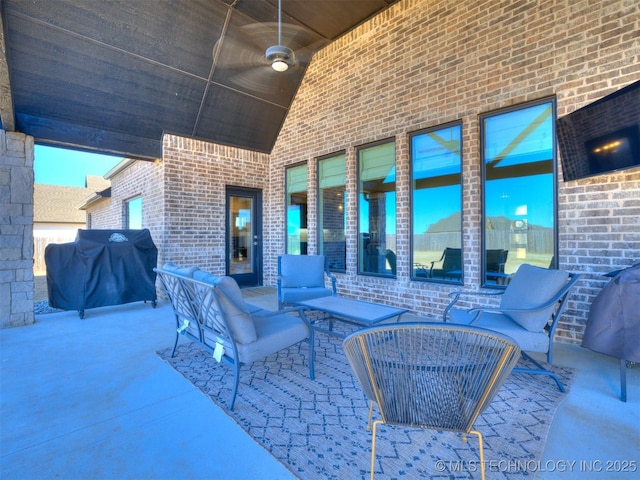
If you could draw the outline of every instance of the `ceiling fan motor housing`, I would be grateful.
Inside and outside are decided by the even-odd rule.
[[[293,51],[289,48],[285,46],[281,45],[271,46],[272,47],[267,48],[266,53],[266,57],[269,62],[272,63],[276,61],[281,61],[285,63],[289,66],[292,66],[294,63],[294,55]]]

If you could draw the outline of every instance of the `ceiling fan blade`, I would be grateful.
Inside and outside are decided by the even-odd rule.
[[[259,50],[255,45],[242,41],[240,41],[231,36],[225,36],[217,41],[213,51],[214,56],[217,54],[216,63],[220,68],[254,67],[264,65],[268,65],[264,51]],[[220,50],[216,52],[216,49]]]
[[[272,69],[270,65],[265,65],[241,70],[237,73],[229,77],[230,82],[240,89],[260,95],[269,96],[276,95],[282,91],[291,89],[294,83],[292,76],[291,71],[283,72],[277,72]]]

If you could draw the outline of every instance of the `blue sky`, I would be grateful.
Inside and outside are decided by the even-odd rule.
[[[103,176],[124,158],[51,147],[35,145],[34,161],[35,183],[40,184],[81,187],[85,187],[85,179],[87,175]]]

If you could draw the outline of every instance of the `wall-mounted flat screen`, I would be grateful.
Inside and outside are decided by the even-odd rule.
[[[557,124],[558,145],[561,157],[564,181],[569,181],[633,167],[640,166],[640,80],[624,88],[558,119]]]

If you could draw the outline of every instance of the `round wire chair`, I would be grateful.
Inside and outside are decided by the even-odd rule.
[[[370,402],[367,430],[372,427],[371,477],[373,480],[375,468],[376,428],[380,424],[460,432],[478,436],[481,474],[485,479],[483,442],[481,433],[473,429],[474,422],[489,404],[517,362],[520,352],[518,345],[508,337],[482,328],[440,323],[402,323],[361,329],[344,339],[343,347],[355,375]],[[372,423],[374,404],[378,406],[380,418]]]

